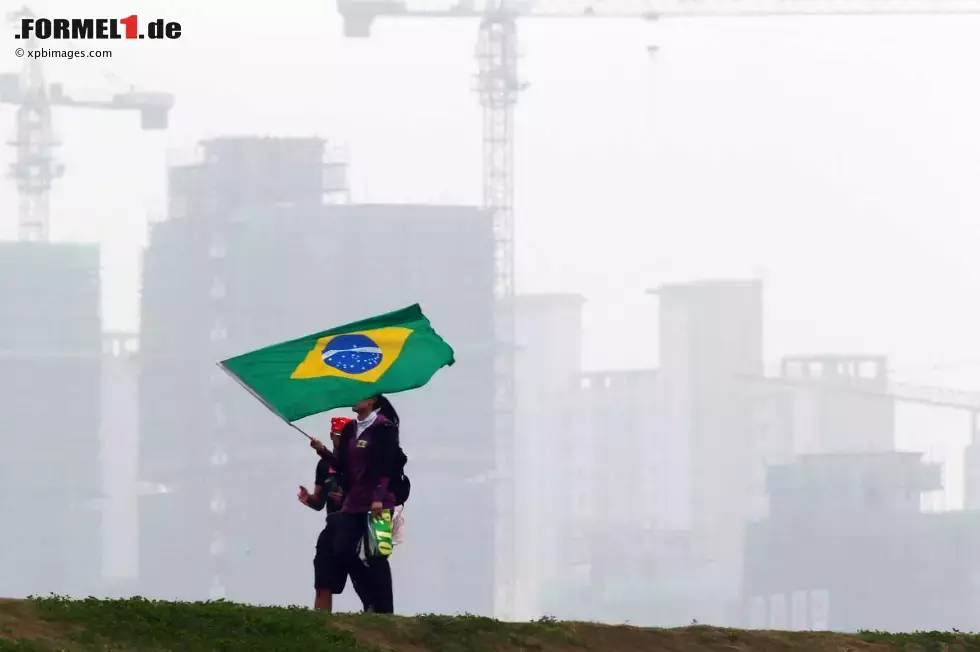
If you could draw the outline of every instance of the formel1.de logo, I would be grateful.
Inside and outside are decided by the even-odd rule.
[[[156,40],[167,39],[172,40],[180,38],[182,29],[179,22],[157,18],[142,24],[138,16],[134,14],[124,18],[51,18],[23,17],[20,22],[20,32],[15,34],[15,39],[102,40],[131,39],[142,39],[147,38]]]

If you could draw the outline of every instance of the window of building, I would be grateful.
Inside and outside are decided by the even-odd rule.
[[[859,363],[858,368],[858,375],[864,379],[876,379],[878,376],[878,365],[873,361],[864,361]]]
[[[216,325],[211,329],[210,336],[210,340],[213,342],[223,341],[227,339],[227,330],[224,326],[220,325]]]
[[[216,240],[209,246],[209,256],[213,259],[219,259],[224,258],[227,254],[227,245],[221,241]]]
[[[210,509],[212,513],[217,514],[222,514],[226,511],[227,503],[224,497],[220,495],[217,495],[211,498],[210,505]]]
[[[226,465],[228,461],[228,456],[224,449],[219,447],[215,451],[212,455],[210,459],[210,464],[217,467]]]
[[[210,298],[217,300],[222,299],[226,297],[226,288],[225,284],[221,279],[215,278],[212,283],[210,291]]]
[[[209,546],[209,551],[211,555],[218,556],[223,555],[226,550],[226,545],[220,533],[215,533]]]

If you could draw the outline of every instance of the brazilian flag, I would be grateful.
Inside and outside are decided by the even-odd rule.
[[[404,391],[425,385],[439,369],[454,364],[454,351],[434,330],[418,304],[409,307],[254,351],[222,361],[220,365],[271,410],[288,422],[339,407],[350,407],[361,400],[377,394]]]

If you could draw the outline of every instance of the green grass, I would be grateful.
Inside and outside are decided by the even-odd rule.
[[[870,643],[887,646],[888,648],[913,652],[980,652],[980,635],[959,632],[923,631],[908,633],[893,633],[877,631],[862,631],[858,635],[861,639]]]
[[[559,622],[551,618],[529,623],[505,623],[484,617],[427,615],[412,617],[343,614],[328,616],[303,608],[256,607],[227,602],[181,603],[151,601],[138,598],[122,600],[75,600],[53,597],[20,601],[0,601],[0,652],[180,652],[292,652],[634,652],[650,650],[673,652],[980,652],[980,636],[953,632],[921,632],[901,634],[867,631],[853,636],[824,632],[756,632],[699,625],[681,629],[645,629]]]
[[[373,652],[378,649],[359,645],[353,633],[333,627],[326,617],[306,609],[249,607],[222,601],[190,604],[151,601],[138,598],[124,600],[102,601],[94,599],[73,600],[54,597],[33,600],[33,608],[39,622],[49,627],[38,627],[45,635],[0,640],[0,652],[11,650],[185,650],[189,652],[224,651],[307,650],[311,652]]]
[[[516,649],[528,652],[558,647],[586,649],[578,639],[573,626],[546,619],[530,623],[504,623],[494,619],[469,615],[457,616],[422,615],[411,618],[385,620],[376,624],[368,622],[363,624],[386,630],[392,635],[392,640],[426,650],[438,650],[442,652],[493,652],[497,650]],[[369,620],[384,618],[372,615]]]
[[[551,620],[509,625],[492,619],[471,616],[451,617],[428,615],[408,618],[374,615],[324,615],[305,608],[256,607],[221,601],[194,603],[174,603],[135,598],[123,600],[71,600],[54,596],[14,604],[15,619],[0,609],[0,652],[117,650],[122,651],[252,652],[301,650],[305,652],[371,652],[402,647],[449,652],[493,652],[506,649],[543,650],[561,645],[584,649],[574,644],[573,628]],[[29,624],[31,635],[21,632]]]

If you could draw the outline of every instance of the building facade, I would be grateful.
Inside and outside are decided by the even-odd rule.
[[[581,373],[583,297],[575,294],[541,294],[516,296],[515,317],[516,345],[515,359],[516,419],[515,457],[515,536],[518,542],[516,569],[519,602],[513,615],[520,619],[534,619],[546,615],[559,616],[576,601],[568,591],[569,581],[576,586],[588,581],[589,492],[593,491],[594,461],[591,457],[587,432],[580,427],[579,378]]]
[[[751,412],[746,396],[745,376],[761,375],[763,368],[763,293],[760,281],[708,281],[666,286],[652,292],[659,298],[660,375],[663,385],[666,428],[686,440],[687,458],[674,461],[687,467],[690,480],[686,491],[679,486],[681,502],[687,502],[687,512],[674,525],[695,530],[735,528],[743,523],[747,514],[746,488]]]
[[[656,370],[619,370],[582,373],[577,400],[581,447],[567,453],[589,463],[578,462],[587,471],[582,482],[569,483],[575,492],[570,499],[579,524],[577,529],[586,540],[587,562],[581,558],[582,552],[568,544],[569,565],[585,577],[578,586],[564,586],[563,591],[577,590],[582,608],[569,617],[580,619],[601,619],[612,622],[625,620],[624,613],[654,613],[649,609],[656,607],[653,593],[662,579],[655,548],[662,535],[672,510],[674,473],[669,464],[670,452],[663,421],[659,376]]]
[[[794,393],[794,447],[800,453],[873,453],[893,450],[895,445],[895,401],[888,396],[888,359],[882,356],[832,355],[793,356],[782,359],[780,378]]]
[[[895,449],[895,400],[888,395],[887,359],[881,356],[853,355],[810,355],[786,357],[780,361],[778,375],[748,379],[750,404],[752,409],[752,445],[756,462],[752,467],[751,519],[759,519],[768,515],[767,467],[789,464],[799,455],[888,452]]]
[[[750,526],[746,550],[744,607],[746,620],[752,628],[849,631],[866,630],[903,631],[975,631],[980,624],[977,589],[980,582],[980,515],[973,511],[926,514],[920,512],[920,494],[940,488],[940,468],[921,463],[921,453],[895,452],[807,455],[790,464],[772,467],[769,477],[771,516]]]
[[[136,594],[138,575],[138,543],[139,495],[143,489],[138,483],[139,461],[138,455],[139,433],[138,406],[139,402],[138,389],[139,378],[138,337],[135,333],[111,332],[103,334],[102,378],[101,463],[102,493],[102,572],[106,593],[120,597]]]
[[[761,281],[746,281],[706,281],[665,286],[651,291],[659,300],[660,379],[665,431],[671,450],[671,465],[677,469],[677,482],[673,490],[677,507],[665,524],[666,529],[685,531],[716,553],[713,563],[699,571],[708,578],[698,584],[705,588],[701,610],[721,626],[738,620],[744,528],[752,516],[753,472],[759,463],[753,448],[752,410],[746,378],[763,374],[763,290]]]
[[[99,454],[101,356],[100,257],[98,246],[86,245],[22,242],[0,242],[0,386],[3,390],[3,408],[0,412],[0,517],[7,527],[0,541],[0,594],[11,597],[52,593],[85,596],[102,593],[100,566],[101,496]]]

